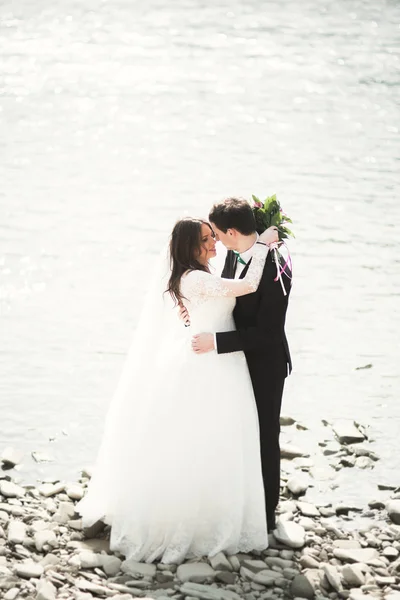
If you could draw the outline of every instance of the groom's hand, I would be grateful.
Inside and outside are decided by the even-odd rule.
[[[209,352],[215,349],[214,340],[214,334],[210,333],[204,333],[193,336],[192,341],[192,348],[195,353],[200,354]]]

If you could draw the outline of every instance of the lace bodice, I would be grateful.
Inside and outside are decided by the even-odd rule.
[[[257,244],[247,274],[242,280],[227,279],[199,270],[192,271],[183,276],[181,284],[181,290],[184,297],[183,302],[188,309],[191,321],[191,334],[204,331],[227,331],[235,328],[232,315],[236,297],[255,292],[260,282],[268,250],[268,246]]]

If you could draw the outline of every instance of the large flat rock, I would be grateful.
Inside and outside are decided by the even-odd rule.
[[[379,559],[379,555],[378,551],[372,548],[347,549],[343,548],[334,548],[333,553],[336,558],[344,562],[357,563],[363,563],[368,564],[372,561]]]
[[[360,431],[354,424],[348,421],[342,420],[334,424],[332,428],[340,443],[345,444],[350,444],[362,442],[365,440],[365,437]]]
[[[202,562],[195,562],[193,563],[188,563],[180,565],[177,570],[177,575],[178,579],[182,582],[186,582],[203,583],[207,582],[214,581],[215,577],[215,571],[209,564]]]
[[[300,548],[304,546],[305,542],[305,532],[304,528],[300,525],[296,523],[289,521],[284,521],[278,520],[277,527],[273,533],[275,538],[280,542],[290,547],[295,548]]]

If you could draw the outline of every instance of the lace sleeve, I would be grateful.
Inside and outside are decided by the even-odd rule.
[[[268,252],[268,247],[263,244],[257,244],[246,276],[242,279],[224,279],[206,272],[197,270],[190,272],[184,276],[185,290],[189,293],[194,295],[212,297],[218,297],[222,296],[229,297],[239,297],[256,291],[259,285]]]

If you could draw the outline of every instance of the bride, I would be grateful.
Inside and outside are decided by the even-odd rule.
[[[163,260],[153,287],[149,292],[141,319],[117,389],[106,418],[105,429],[94,473],[86,495],[77,507],[86,528],[100,519],[111,525],[111,549],[137,561],[179,563],[187,557],[212,556],[221,551],[231,554],[265,549],[268,545],[257,414],[251,382],[244,354],[240,352],[219,355],[215,352],[198,355],[191,348],[191,336],[202,331],[229,331],[234,329],[233,312],[236,297],[254,292],[259,284],[270,243],[277,241],[276,228],[271,228],[261,235],[245,278],[236,280],[221,278],[210,273],[208,260],[216,255],[214,234],[208,222],[186,217],[175,224],[170,241],[168,267]],[[191,314],[191,329],[185,329],[173,310],[177,303],[183,303]]]

